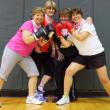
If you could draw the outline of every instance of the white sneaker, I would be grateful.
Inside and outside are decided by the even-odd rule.
[[[62,98],[56,102],[57,105],[61,105],[70,103],[69,95],[68,97],[62,96]]]
[[[39,105],[43,103],[43,101],[37,100],[37,98],[33,96],[27,96],[26,103],[27,104],[38,104]]]

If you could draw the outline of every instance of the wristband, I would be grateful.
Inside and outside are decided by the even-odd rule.
[[[32,34],[32,35],[37,42],[38,39],[35,34]]]

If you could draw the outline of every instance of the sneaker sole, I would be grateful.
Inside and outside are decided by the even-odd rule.
[[[31,104],[40,105],[44,102],[34,103],[26,102],[26,104]]]
[[[63,105],[71,103],[69,102],[61,104],[55,103],[58,105]]]

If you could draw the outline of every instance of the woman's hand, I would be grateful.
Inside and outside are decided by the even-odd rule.
[[[58,55],[57,60],[59,61],[63,61],[64,60],[64,56],[59,50],[57,53]]]
[[[37,45],[35,48],[35,52],[40,53],[41,53],[40,47]]]

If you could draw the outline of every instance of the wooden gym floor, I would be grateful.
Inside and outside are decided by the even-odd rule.
[[[2,102],[3,103],[1,107],[0,106],[0,110],[110,110],[110,98],[78,98],[78,100],[69,104],[64,105],[60,106],[56,105],[56,104],[49,101],[50,102],[46,102],[41,105],[25,104],[25,98],[23,97],[18,97],[20,98],[14,97],[15,98],[7,97],[0,97],[0,102]]]

